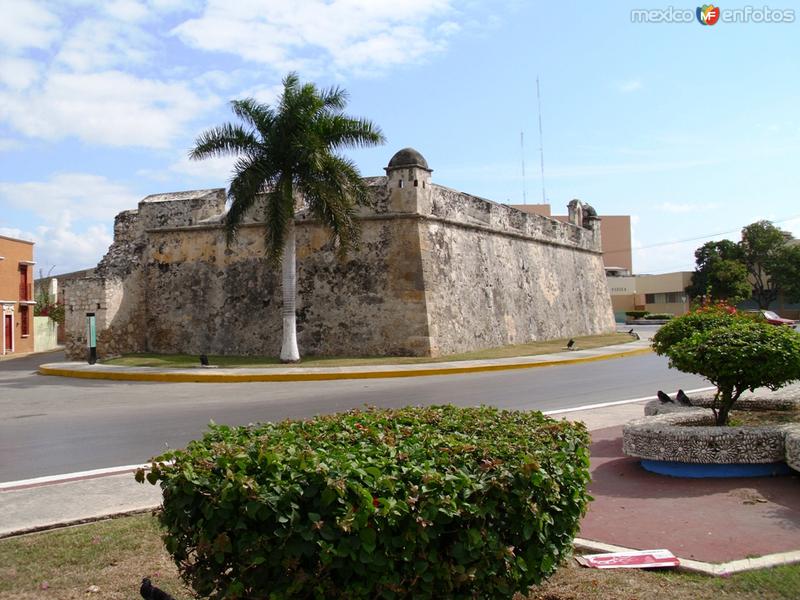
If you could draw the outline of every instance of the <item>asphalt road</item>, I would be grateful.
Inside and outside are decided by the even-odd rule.
[[[554,410],[598,403],[654,396],[657,390],[691,389],[708,386],[707,380],[668,369],[666,359],[651,354],[575,365],[462,375],[374,380],[352,380],[309,382],[213,384],[184,383],[174,384],[83,380],[36,375],[36,365],[61,359],[57,353],[18,359],[0,361],[0,482],[145,462],[167,447],[182,447],[190,440],[200,436],[210,420],[231,425],[336,412],[368,404],[384,407],[451,403],[464,406],[487,404],[510,409]]]

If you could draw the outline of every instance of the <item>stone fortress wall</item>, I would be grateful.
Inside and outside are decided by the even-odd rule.
[[[435,356],[531,341],[614,332],[615,325],[601,257],[599,222],[571,209],[572,223],[563,223],[430,183],[431,170],[418,152],[405,148],[392,157],[384,177],[366,178],[373,204],[360,210],[361,244],[342,261],[336,258],[327,230],[302,212],[296,218],[298,281],[298,344],[302,355],[402,355]],[[67,355],[78,360],[86,357],[86,312],[96,313],[99,358],[136,352],[244,355],[278,355],[281,341],[280,270],[266,263],[262,228],[255,209],[231,246],[227,247],[222,222],[225,212],[225,191],[217,189],[148,196],[135,209],[116,216],[114,242],[91,277],[66,283]]]

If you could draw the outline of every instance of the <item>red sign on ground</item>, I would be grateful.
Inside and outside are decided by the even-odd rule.
[[[669,550],[663,549],[632,551],[598,554],[581,556],[575,558],[582,566],[601,569],[622,568],[648,568],[671,567],[679,566],[680,562]]]

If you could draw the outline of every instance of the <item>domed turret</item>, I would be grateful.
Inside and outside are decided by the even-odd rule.
[[[391,209],[397,212],[415,212],[423,214],[429,214],[431,209],[431,171],[425,158],[416,150],[412,148],[403,148],[394,154],[385,169],[387,177],[387,187],[391,190],[392,198],[390,205]]]
[[[394,169],[414,167],[421,168],[427,171],[431,172],[431,171],[425,158],[416,150],[410,147],[399,150],[390,160],[386,168],[387,172]]]

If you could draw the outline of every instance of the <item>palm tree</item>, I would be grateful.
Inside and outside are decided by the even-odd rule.
[[[275,107],[248,98],[231,102],[232,110],[244,124],[227,123],[203,132],[197,139],[189,158],[196,160],[223,155],[238,156],[227,195],[231,204],[224,221],[227,243],[231,244],[245,215],[260,196],[265,197],[264,213],[266,252],[273,264],[282,263],[283,316],[283,339],[280,357],[283,362],[299,361],[296,337],[296,279],[294,219],[296,210],[301,206],[330,229],[332,238],[341,256],[358,243],[359,228],[355,216],[356,205],[367,202],[367,191],[355,164],[335,152],[341,148],[374,146],[386,141],[380,129],[368,120],[343,115],[347,99],[346,91],[336,87],[320,91],[311,83],[301,85],[296,73],[290,73],[283,81],[284,89]]]

